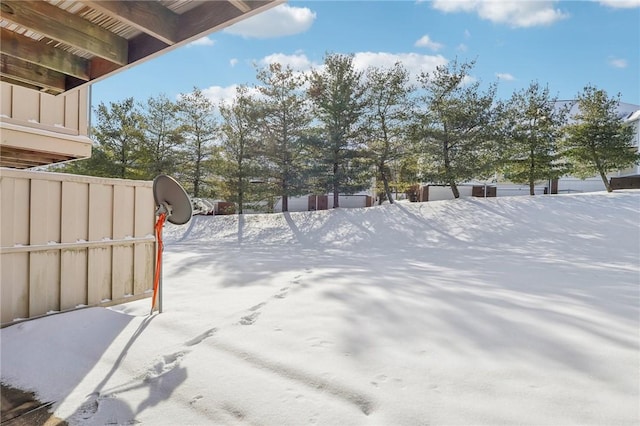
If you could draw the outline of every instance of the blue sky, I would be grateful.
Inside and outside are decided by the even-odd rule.
[[[120,101],[131,96],[142,103],[151,96],[164,94],[173,99],[198,87],[216,102],[232,97],[236,85],[255,83],[256,68],[274,61],[289,65],[301,71],[320,66],[327,52],[354,53],[357,67],[392,65],[398,59],[415,75],[454,60],[477,60],[471,76],[485,85],[498,82],[498,98],[507,98],[515,91],[526,87],[534,80],[549,85],[552,95],[571,100],[587,84],[593,84],[612,95],[620,93],[622,102],[640,104],[640,0],[574,1],[320,1],[311,1],[290,1],[256,16],[96,83],[92,87],[92,105]]]

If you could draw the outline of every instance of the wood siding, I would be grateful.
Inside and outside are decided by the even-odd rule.
[[[91,141],[88,136],[89,116],[89,88],[84,88],[68,92],[63,95],[56,96],[0,81],[0,128],[2,135],[0,142],[1,165],[6,167],[25,168],[74,159],[90,157],[91,152]]]

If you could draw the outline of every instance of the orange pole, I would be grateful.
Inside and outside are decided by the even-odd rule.
[[[157,244],[156,263],[155,276],[154,278],[153,293],[151,310],[150,314],[152,314],[155,306],[158,292],[161,275],[162,265],[162,254],[163,250],[162,231],[164,223],[166,219],[166,213],[161,213],[158,218],[155,225],[155,233]]]

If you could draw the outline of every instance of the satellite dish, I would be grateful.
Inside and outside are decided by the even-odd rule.
[[[156,258],[152,302],[150,314],[152,314],[156,304],[156,297],[158,297],[158,311],[162,314],[162,254],[164,246],[162,239],[162,231],[165,220],[177,225],[183,225],[190,221],[193,213],[191,201],[188,195],[179,183],[174,179],[166,175],[158,175],[153,182],[153,193],[155,202],[157,207],[156,214],[158,218],[155,225],[156,245]]]
[[[158,207],[158,213],[167,213],[166,220],[177,225],[182,225],[188,223],[192,216],[192,205],[189,197],[186,192],[176,180],[166,175],[158,175],[153,182],[153,191],[155,203]]]

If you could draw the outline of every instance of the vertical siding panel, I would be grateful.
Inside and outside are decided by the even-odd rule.
[[[11,247],[17,245],[27,245],[29,241],[29,179],[19,179],[0,177],[0,246],[5,247]],[[28,253],[0,254],[0,277],[2,284],[0,288],[0,322],[5,323],[17,318],[25,318],[29,316],[28,257]]]
[[[31,179],[30,222],[30,245],[42,245],[60,243],[61,187],[61,182]],[[42,252],[33,252],[30,257],[29,264],[29,315],[34,316],[44,314],[51,310],[60,310],[60,253],[56,249]]]
[[[156,252],[155,243],[135,244],[135,258],[134,267],[135,269],[134,294],[139,295],[144,293],[153,289],[153,283],[155,263],[155,256]]]
[[[80,135],[88,135],[89,115],[89,92],[90,88],[86,86],[77,91],[78,93],[78,130]]]
[[[0,254],[0,319],[4,325],[18,318],[28,318],[52,311],[72,309],[81,304],[97,304],[106,299],[121,299],[128,294],[143,295],[152,289],[155,254],[155,242],[126,244],[129,237],[153,239],[153,230],[155,219],[151,182],[126,182],[96,178],[36,173],[28,171],[7,171],[0,175],[0,243],[4,250],[20,245],[45,246],[45,250]],[[63,248],[62,244],[70,244],[83,241],[97,242],[102,241],[109,245],[101,247],[81,248],[75,247]],[[125,245],[112,247],[109,242],[114,239],[124,239]]]
[[[113,227],[113,239],[121,239],[133,237],[134,231],[134,190],[134,186],[114,186]],[[133,284],[134,278],[133,273],[134,253],[133,242],[128,245],[113,246],[113,264],[118,266],[114,268],[112,285],[113,299],[116,300],[128,295],[133,294]]]
[[[0,258],[0,279],[3,283],[0,294],[1,302],[0,306],[1,322],[4,323],[20,318],[29,318],[29,286],[28,282],[29,272],[29,257],[28,253],[14,253],[12,254],[3,254]]]
[[[8,83],[0,82],[0,115],[8,117],[12,117],[12,88],[13,86]]]
[[[39,123],[54,126],[64,126],[64,98],[60,96],[55,96],[43,93],[40,96],[40,116]]]
[[[97,241],[105,239],[112,239],[112,226],[111,217],[113,206],[113,186],[100,184],[90,184],[89,189],[89,241]],[[88,277],[88,300],[89,304],[96,304],[106,299],[111,299],[111,247],[89,248]]]
[[[71,243],[88,240],[88,217],[89,207],[88,203],[89,197],[88,192],[89,184],[77,182],[62,182],[61,243]],[[61,252],[61,310],[71,309],[79,305],[88,304],[87,295],[87,249],[68,249]]]
[[[75,90],[68,93],[64,95],[65,104],[64,111],[64,127],[71,129],[79,130],[80,127],[79,122],[79,91]]]
[[[31,89],[19,86],[13,86],[12,107],[12,117],[19,120],[38,122],[39,118],[40,100],[40,93]]]
[[[134,258],[134,294],[141,294],[153,288],[153,277],[155,265],[155,243],[136,244]],[[154,236],[155,210],[155,204],[151,187],[141,186],[136,186],[135,191],[135,237]]]

